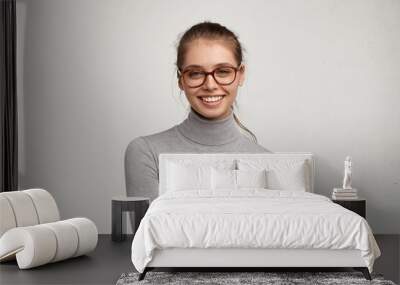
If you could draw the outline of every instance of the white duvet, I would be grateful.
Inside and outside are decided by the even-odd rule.
[[[360,216],[334,203],[327,197],[307,192],[260,189],[256,188],[237,191],[223,191],[213,192],[194,190],[189,190],[165,193],[154,200],[143,218],[133,239],[131,257],[135,267],[140,273],[152,259],[154,249],[160,249],[172,247],[186,248],[190,247],[201,248],[283,248],[358,249],[370,272],[372,272],[374,260],[381,255],[371,230],[366,220]]]

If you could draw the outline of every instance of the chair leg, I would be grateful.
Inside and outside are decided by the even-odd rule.
[[[372,280],[371,276],[367,267],[355,267],[354,269],[358,271],[361,271],[363,274],[366,280]]]
[[[148,271],[147,267],[146,267],[143,272],[139,274],[138,281],[140,281],[144,279],[147,272]]]

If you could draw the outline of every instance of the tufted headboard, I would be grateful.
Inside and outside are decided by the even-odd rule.
[[[160,195],[166,192],[167,167],[170,162],[172,162],[183,165],[206,166],[212,166],[217,168],[234,169],[238,169],[238,165],[247,165],[251,167],[255,165],[260,165],[267,166],[267,168],[272,168],[276,165],[289,165],[295,163],[304,163],[304,168],[305,178],[307,186],[306,191],[309,192],[314,192],[314,177],[315,169],[313,155],[312,153],[285,152],[277,152],[273,153],[161,153],[159,156],[159,195]]]

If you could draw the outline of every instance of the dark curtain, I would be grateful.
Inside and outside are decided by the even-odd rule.
[[[7,191],[14,191],[18,190],[18,136],[17,113],[16,75],[16,4],[15,0],[0,0],[1,17],[0,22],[0,95],[1,115],[0,113],[1,137],[1,168],[0,179],[1,185],[0,192]]]

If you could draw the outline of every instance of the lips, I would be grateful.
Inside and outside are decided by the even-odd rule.
[[[220,105],[223,100],[225,96],[226,95],[215,95],[211,96],[207,95],[209,96],[200,96],[198,97],[202,104],[202,105],[207,107],[208,108],[216,108]],[[208,101],[208,102],[202,99],[204,97],[222,97],[222,98],[216,101]]]
[[[198,96],[199,98],[206,97],[211,97],[224,96],[222,97],[226,96],[222,94],[219,94],[215,95],[204,95]]]

